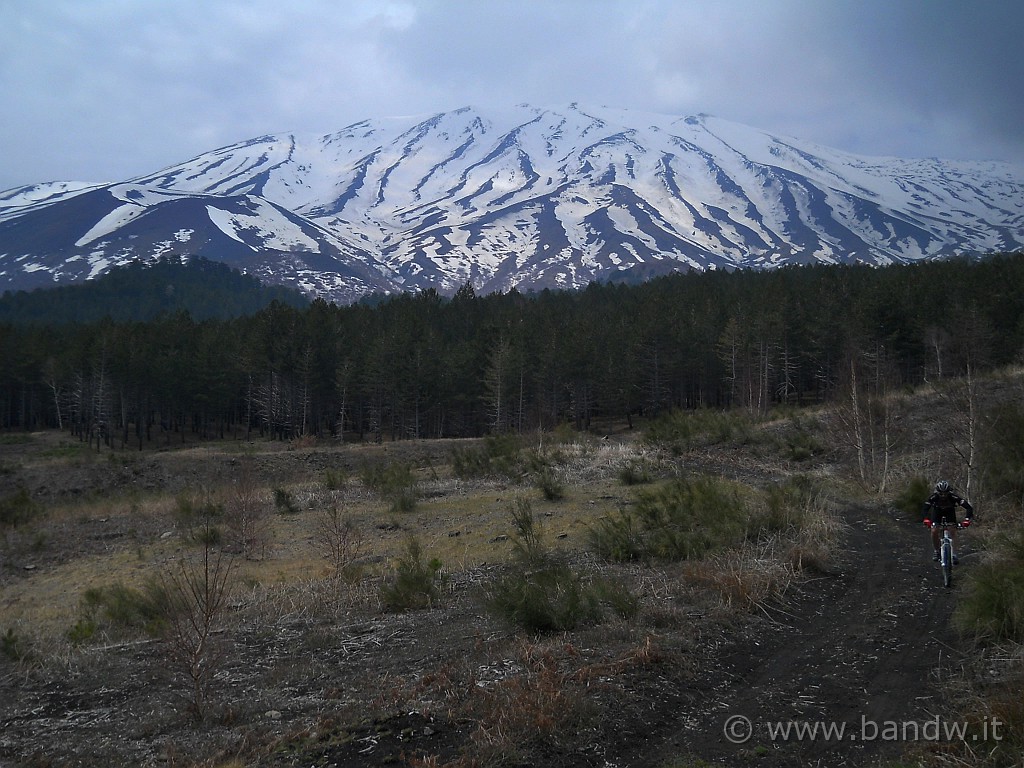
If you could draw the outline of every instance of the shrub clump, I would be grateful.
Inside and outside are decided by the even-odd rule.
[[[5,634],[0,637],[0,655],[9,660],[15,662],[20,662],[32,659],[32,653],[28,643],[11,628],[8,628]]]
[[[668,560],[685,560],[729,547],[743,541],[750,527],[751,515],[736,486],[718,478],[698,477],[677,479],[641,493],[633,511],[620,509],[619,513],[601,521],[589,531],[590,547],[599,555],[609,560],[622,561],[649,558]]]
[[[989,559],[972,569],[965,582],[965,593],[957,605],[954,619],[962,629],[986,641],[1024,643],[1024,531],[1017,530],[997,543]]]
[[[441,589],[444,579],[442,572],[443,563],[438,559],[433,558],[425,562],[421,544],[413,537],[407,540],[405,554],[397,560],[392,577],[382,585],[381,592],[382,603],[387,610],[398,612],[427,608],[437,603],[441,596]]]
[[[486,437],[481,448],[468,448],[457,446],[452,450],[452,468],[455,475],[464,480],[492,476],[514,477],[522,472],[521,452],[523,448],[523,438],[513,434],[500,434]]]
[[[558,476],[555,469],[551,466],[545,464],[536,471],[535,476],[535,483],[537,487],[541,492],[546,500],[551,502],[558,501],[564,498],[565,492],[564,485]]]
[[[928,498],[932,491],[932,485],[930,480],[923,476],[915,476],[909,481],[898,495],[894,498],[892,503],[894,508],[902,519],[908,522],[920,523],[922,518],[923,502]]]
[[[1024,406],[1015,402],[1006,402],[993,409],[986,417],[987,426],[985,438],[982,442],[981,461],[989,492],[996,495],[1005,494],[1015,505],[1024,506]]]
[[[740,410],[725,410],[704,409],[693,411],[674,410],[658,418],[649,424],[645,431],[645,438],[647,442],[670,451],[675,455],[682,455],[699,447],[727,443],[749,443],[753,438],[755,423],[748,412]]]
[[[513,562],[506,572],[494,579],[487,587],[487,601],[491,610],[510,624],[532,633],[545,633],[571,630],[581,625],[601,623],[609,611],[625,618],[634,615],[638,609],[638,601],[628,590],[607,580],[585,578],[555,556],[546,546],[528,500],[517,498],[510,510],[515,531],[512,537],[513,549]]]
[[[654,474],[651,463],[644,459],[632,459],[624,464],[618,471],[618,479],[626,486],[644,485],[652,482],[654,478]]]
[[[299,513],[300,509],[292,493],[283,487],[275,487],[273,490],[274,503],[278,514],[285,515],[295,515]]]
[[[90,641],[100,632],[119,635],[141,632],[151,636],[159,636],[175,609],[169,594],[159,581],[152,580],[145,583],[140,590],[117,583],[106,586],[89,588],[84,592],[80,602],[78,620],[67,633],[67,640],[76,645]]]
[[[23,487],[17,491],[0,499],[0,526],[6,526],[15,527],[27,523],[42,512],[42,507],[32,499],[28,490]]]
[[[183,539],[206,546],[217,546],[223,539],[223,533],[220,527],[225,515],[224,505],[216,502],[208,495],[201,497],[186,493],[177,496],[174,514],[175,521]]]
[[[772,536],[776,534],[800,534],[813,525],[815,521],[827,516],[820,488],[808,476],[795,476],[784,483],[771,485],[765,492],[763,510],[753,517],[754,531],[758,537]]]
[[[416,477],[410,464],[396,462],[382,465],[364,466],[361,475],[361,480],[366,487],[389,502],[391,512],[410,512],[415,509],[419,496]]]

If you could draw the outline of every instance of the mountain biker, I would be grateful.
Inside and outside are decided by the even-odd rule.
[[[956,510],[958,506],[963,507],[965,511],[965,518],[962,525],[969,526],[973,517],[974,509],[968,501],[953,491],[948,481],[940,480],[935,484],[934,490],[923,505],[923,523],[931,528],[931,536],[934,549],[934,560],[938,561],[940,557],[940,531],[943,523],[949,524],[951,536],[955,542],[957,521]],[[953,563],[957,563],[958,559],[954,553]]]

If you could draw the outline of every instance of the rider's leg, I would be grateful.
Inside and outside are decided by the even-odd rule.
[[[940,539],[940,534],[941,528],[937,525],[932,525],[931,530],[931,536],[934,552],[933,560],[938,561],[939,557]]]

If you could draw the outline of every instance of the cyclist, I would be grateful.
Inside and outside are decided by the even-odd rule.
[[[940,480],[935,485],[933,492],[923,504],[923,523],[931,528],[931,536],[934,549],[934,560],[938,561],[940,557],[940,532],[942,523],[951,524],[950,532],[955,542],[957,520],[956,511],[957,506],[963,507],[965,511],[965,518],[962,525],[966,526],[970,525],[974,511],[972,505],[964,498],[953,491],[948,481]],[[959,561],[955,553],[953,559],[954,565]]]

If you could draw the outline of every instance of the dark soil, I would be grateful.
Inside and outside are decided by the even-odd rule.
[[[957,591],[944,589],[937,569],[931,561],[926,532],[872,509],[849,508],[850,529],[843,556],[833,572],[807,580],[792,600],[722,653],[714,663],[713,681],[698,706],[680,715],[677,732],[653,738],[628,766],[662,765],[665,758],[683,754],[730,766],[860,766],[895,757],[916,746],[911,739],[915,730],[902,724],[952,716],[941,686],[947,676],[959,674],[963,651],[948,623]],[[845,728],[841,736],[820,731],[817,738],[772,737],[774,723],[836,724]],[[962,569],[970,569],[970,549],[961,543]],[[908,738],[896,738],[895,723]]]

